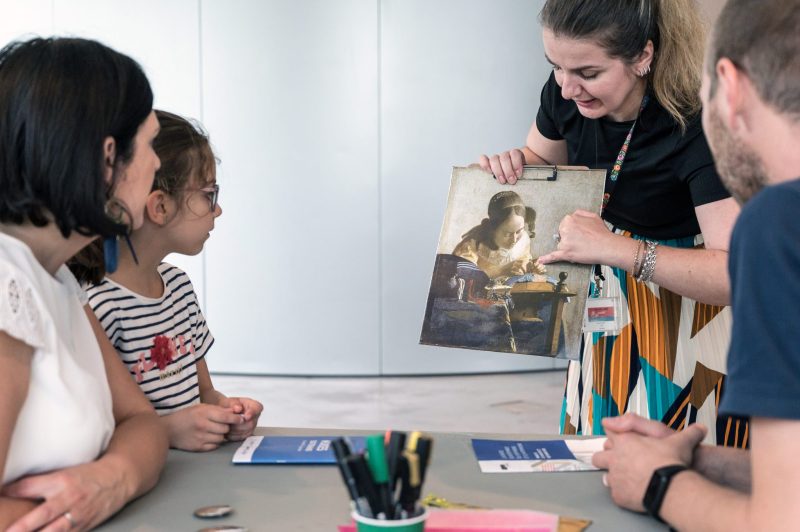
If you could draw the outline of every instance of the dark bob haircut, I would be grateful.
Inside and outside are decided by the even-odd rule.
[[[53,220],[66,239],[73,230],[81,234],[107,236],[123,234],[128,228],[107,217],[105,203],[111,195],[120,170],[132,158],[137,130],[152,110],[153,96],[149,83],[140,66],[133,60],[96,41],[73,38],[37,38],[29,41],[11,43],[0,50],[0,198],[0,222],[17,225],[29,222],[41,228]],[[103,143],[108,136],[115,140],[116,154],[112,184],[105,181]]]

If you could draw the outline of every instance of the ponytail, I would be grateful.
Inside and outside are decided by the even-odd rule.
[[[706,28],[699,12],[696,0],[654,0],[657,4],[657,20],[660,42],[656,52],[650,80],[654,94],[660,103],[681,126],[684,131],[689,117],[697,114],[701,107],[699,93],[701,82],[703,54],[705,43]]]

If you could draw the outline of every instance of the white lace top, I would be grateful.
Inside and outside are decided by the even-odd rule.
[[[25,243],[0,232],[0,330],[34,348],[28,394],[23,404],[11,436],[11,442],[3,473],[2,485],[24,476],[88,462],[96,458],[107,446],[114,429],[111,395],[99,346],[83,308],[87,298],[66,266],[61,267],[54,278],[43,268]]]

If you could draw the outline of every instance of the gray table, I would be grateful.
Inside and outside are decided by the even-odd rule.
[[[336,531],[336,525],[349,522],[348,498],[337,467],[322,465],[305,466],[287,465],[232,465],[231,458],[238,445],[232,443],[210,453],[194,453],[171,451],[159,484],[154,490],[130,504],[100,529],[108,531],[190,531],[209,526],[210,521],[193,517],[192,513],[197,507],[215,504],[230,504],[236,511],[231,516],[213,521],[214,524],[234,524],[246,526],[250,531]],[[552,439],[554,436],[478,434],[450,434],[434,433],[434,451],[423,494],[433,493],[448,499],[487,507],[528,509],[593,520],[589,532],[610,531],[642,531],[667,529],[650,518],[622,510],[614,506],[601,482],[601,472],[491,474],[481,473],[470,445],[470,437],[505,439]],[[256,434],[283,435],[312,435],[363,434],[363,431],[259,428]]]

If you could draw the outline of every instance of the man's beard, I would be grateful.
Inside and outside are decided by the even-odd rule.
[[[749,200],[767,184],[766,172],[762,160],[753,150],[731,135],[723,123],[714,107],[708,109],[708,121],[709,129],[706,133],[714,156],[717,170],[724,185],[736,200],[741,204]]]

